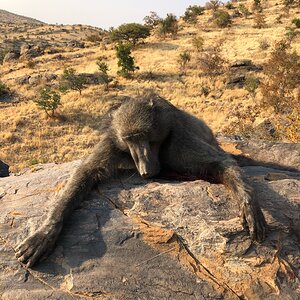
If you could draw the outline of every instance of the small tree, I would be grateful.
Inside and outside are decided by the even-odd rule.
[[[74,68],[66,68],[63,73],[60,83],[60,90],[63,92],[65,92],[69,90],[73,90],[78,91],[81,96],[82,91],[85,87],[86,81],[86,79],[83,74],[76,74],[76,72]]]
[[[53,90],[52,91],[49,87],[45,87],[47,88],[42,89],[39,94],[39,97],[33,100],[37,106],[41,109],[45,111],[46,114],[50,117],[54,117],[55,113],[56,110],[61,103],[61,101],[60,103],[61,98],[60,94]]]
[[[115,50],[116,48],[116,53],[118,60],[118,67],[122,68],[118,71],[118,74],[126,78],[129,78],[134,71],[139,67],[135,66],[134,59],[131,55],[131,48],[132,48],[131,44],[127,43],[120,43],[116,45]]]
[[[214,12],[218,10],[222,3],[221,1],[217,0],[210,0],[210,1],[205,3],[205,8],[211,10],[215,11]]]
[[[222,10],[218,10],[213,13],[213,20],[216,25],[221,28],[224,28],[230,26],[232,23],[231,17],[229,13],[226,11]]]
[[[160,33],[164,36],[168,35],[166,34],[172,34],[170,35],[176,36],[178,32],[178,21],[175,15],[171,14],[167,14],[167,17],[161,21],[160,26]]]
[[[183,20],[188,23],[194,24],[197,23],[197,17],[203,14],[205,9],[206,8],[196,5],[190,5],[186,10],[184,16],[183,15]]]
[[[159,24],[162,20],[157,14],[157,13],[152,11],[151,10],[150,15],[144,17],[144,24],[150,28],[151,29],[152,29]]]
[[[192,39],[192,44],[198,52],[199,52],[203,50],[204,42],[204,38],[200,36],[197,36]]]
[[[259,87],[260,82],[259,78],[249,75],[245,77],[245,80],[244,87],[250,94],[254,96],[258,87]]]
[[[150,31],[149,27],[141,24],[135,23],[127,23],[129,24],[124,24],[120,25],[117,29],[113,29],[110,33],[111,37],[113,41],[119,41],[117,42],[124,41],[129,42],[135,45],[142,39],[144,39],[150,35]]]
[[[238,9],[241,13],[246,19],[251,15],[251,13],[248,9],[244,4],[240,4],[238,7]]]
[[[99,75],[100,79],[105,85],[105,90],[108,90],[109,86],[109,84],[112,80],[112,79],[108,74],[108,70],[109,70],[108,66],[106,62],[107,58],[103,56],[98,58],[97,59],[96,64],[97,64],[99,71]]]
[[[190,62],[191,58],[191,56],[189,52],[185,51],[182,53],[180,53],[178,60],[178,62],[180,67],[180,71],[182,74],[186,74],[186,70],[188,62]]]

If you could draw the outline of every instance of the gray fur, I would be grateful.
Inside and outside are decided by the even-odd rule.
[[[252,190],[241,170],[234,159],[220,148],[210,129],[204,122],[185,112],[176,108],[167,101],[156,95],[152,94],[140,99],[130,99],[113,110],[104,119],[101,140],[92,153],[82,163],[70,179],[64,190],[61,194],[45,222],[37,232],[30,236],[16,248],[16,255],[20,261],[28,267],[32,266],[40,257],[48,254],[53,248],[64,222],[92,188],[96,182],[102,182],[115,174],[120,166],[130,165],[138,170],[141,176],[147,178],[156,176],[169,171],[176,172],[181,175],[194,175],[224,183],[239,202],[243,223],[248,229],[252,239],[262,241],[265,236],[266,223],[263,215],[258,205],[252,197]]]

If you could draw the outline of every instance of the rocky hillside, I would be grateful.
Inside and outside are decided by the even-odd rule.
[[[32,18],[23,16],[9,12],[5,10],[0,9],[0,23],[19,24],[29,24],[34,25],[38,24],[42,24],[44,23],[40,21]]]
[[[211,126],[215,133],[230,134],[258,139],[290,141],[300,141],[299,106],[291,105],[278,113],[271,107],[262,106],[262,85],[267,77],[265,65],[269,60],[278,42],[289,37],[291,41],[291,52],[300,53],[300,39],[299,30],[292,21],[300,15],[299,6],[294,5],[287,10],[283,2],[270,0],[262,1],[260,11],[253,9],[253,0],[246,1],[233,1],[230,6],[222,6],[217,10],[228,12],[232,23],[226,27],[218,27],[213,19],[214,11],[208,8],[191,24],[179,17],[177,34],[163,36],[154,29],[149,37],[133,48],[131,54],[138,68],[130,79],[119,76],[115,45],[108,32],[91,26],[75,25],[64,26],[43,24],[37,25],[28,25],[0,24],[0,58],[4,59],[0,71],[0,80],[6,87],[0,95],[0,125],[1,159],[10,165],[12,171],[19,171],[23,168],[41,162],[64,162],[80,158],[89,152],[99,138],[98,128],[101,117],[111,106],[129,96],[139,95],[146,90],[152,89],[170,101],[175,105],[202,118]],[[77,90],[61,94],[61,104],[56,112],[56,118],[48,118],[42,110],[32,101],[40,95],[40,90],[46,86],[58,91],[63,71],[71,67],[79,74],[88,80],[80,94]],[[97,63],[99,57],[104,57],[108,68],[108,75],[111,80],[107,88],[99,78],[99,69]],[[213,75],[203,71],[203,67],[217,60],[222,63],[216,68]],[[181,58],[186,52],[190,57],[183,68]],[[300,92],[296,89],[288,94],[299,98]],[[201,47],[196,46],[198,40],[203,41]]]

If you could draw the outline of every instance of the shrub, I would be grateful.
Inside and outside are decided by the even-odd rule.
[[[35,67],[36,63],[32,60],[31,59],[29,60],[28,61],[26,65],[27,68],[31,69]]]
[[[128,24],[123,24],[118,27],[117,29],[113,29],[110,33],[110,35],[113,41],[122,42],[122,41],[129,42],[135,45],[142,39],[144,39],[150,35],[150,31],[149,27],[141,24],[135,23],[126,23]]]
[[[296,37],[300,35],[300,31],[296,29],[293,27],[287,27],[286,30],[285,36],[286,36],[288,41],[292,42]]]
[[[178,32],[178,21],[175,15],[171,14],[167,14],[167,17],[160,22],[160,26],[159,31],[163,36],[166,36],[168,34],[172,34],[170,35],[176,36]]]
[[[8,51],[6,50],[1,49],[0,52],[0,64],[4,64],[3,63],[4,58]]]
[[[196,49],[199,52],[203,50],[204,42],[204,38],[200,36],[197,36],[192,39],[192,44]]]
[[[186,72],[186,70],[188,62],[190,62],[191,58],[191,56],[189,52],[185,51],[182,54],[181,52],[178,59],[179,67],[180,65],[180,70],[184,75]]]
[[[7,84],[4,84],[1,80],[0,83],[0,96],[4,95],[9,93],[9,88],[5,85]]]
[[[61,101],[60,103],[61,98],[60,94],[53,90],[52,91],[49,87],[45,87],[47,88],[42,89],[39,94],[39,97],[34,100],[33,100],[37,106],[41,109],[45,111],[46,114],[50,117],[54,117],[55,113],[56,110],[61,103]]]
[[[245,78],[244,88],[250,93],[250,94],[255,95],[256,91],[259,86],[260,82],[259,78],[249,75]]]
[[[297,27],[295,28],[300,28],[300,19],[298,18],[294,18],[292,21],[292,23]]]
[[[224,28],[230,26],[232,22],[231,17],[228,12],[227,12],[223,10],[218,10],[213,13],[213,20],[216,25],[221,28]]]
[[[234,9],[234,6],[232,2],[230,1],[226,3],[225,6],[228,10]]]
[[[253,0],[252,7],[252,9],[253,11],[262,12],[263,8],[262,10],[261,1],[262,0]]]
[[[81,96],[82,91],[85,87],[86,81],[86,79],[83,74],[76,74],[76,72],[74,68],[67,68],[63,71],[63,75],[61,77],[60,86],[60,90],[63,92],[65,92],[69,90],[73,90],[78,91]]]
[[[109,86],[109,84],[112,80],[112,79],[108,74],[108,70],[109,70],[108,66],[106,62],[107,58],[103,56],[98,58],[97,59],[96,64],[97,64],[99,71],[99,75],[100,79],[105,85],[105,90],[108,90]]]
[[[263,40],[260,40],[259,44],[259,48],[262,50],[267,50],[270,46],[269,42],[265,39],[261,39]]]
[[[274,49],[271,54],[270,58],[264,66],[265,79],[262,84],[262,89],[261,89],[263,97],[262,101],[262,105],[266,107],[272,107],[276,113],[289,113],[293,107],[299,105],[300,99],[300,95],[294,92],[300,86],[300,57],[297,53],[292,51],[291,48],[290,43],[286,41],[281,41],[276,44]]]
[[[101,42],[103,38],[101,34],[93,34],[89,35],[86,37],[87,41],[94,43]]]
[[[254,17],[254,23],[253,27],[255,28],[262,29],[260,28],[264,28],[266,27],[266,23],[264,14],[260,13],[257,13]]]
[[[216,11],[218,10],[222,3],[221,1],[217,0],[210,0],[210,1],[205,3],[205,8],[211,10]]]
[[[157,14],[157,13],[152,11],[151,10],[150,15],[144,17],[144,24],[150,28],[152,29],[153,28],[159,24],[162,20]]]
[[[129,78],[134,71],[139,67],[135,66],[134,59],[131,55],[131,48],[132,48],[131,44],[127,43],[120,43],[114,48],[116,49],[116,53],[118,60],[118,67],[121,68],[118,72],[118,74],[126,78]]]
[[[205,9],[203,7],[196,5],[190,5],[186,10],[184,15],[183,18],[183,19],[185,22],[194,24],[197,23],[197,17],[203,14]]]
[[[204,76],[209,76],[211,79],[218,75],[221,75],[225,70],[225,65],[226,61],[222,57],[220,53],[220,46],[214,46],[206,51],[201,53],[201,55],[198,59],[197,65],[198,65]]]
[[[246,18],[251,15],[251,13],[248,9],[244,4],[240,4],[238,7],[238,9],[242,15]]]

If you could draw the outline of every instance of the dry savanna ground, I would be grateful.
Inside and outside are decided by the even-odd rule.
[[[55,51],[47,51],[41,56],[32,59],[30,65],[27,60],[5,63],[0,67],[0,78],[13,92],[12,96],[0,102],[0,135],[1,159],[10,165],[12,171],[17,172],[36,163],[69,161],[80,158],[89,153],[99,138],[97,128],[102,115],[111,105],[127,96],[136,96],[151,88],[178,106],[204,119],[216,133],[231,131],[227,128],[242,127],[244,122],[252,122],[254,126],[272,118],[274,112],[270,109],[256,109],[261,96],[259,90],[255,96],[243,88],[228,88],[226,75],[219,76],[213,80],[201,74],[197,65],[197,51],[191,42],[196,35],[204,38],[204,49],[219,44],[222,56],[230,63],[242,59],[251,59],[256,66],[267,61],[274,44],[285,36],[287,26],[291,26],[291,20],[300,15],[300,8],[294,8],[284,14],[279,24],[275,19],[283,13],[283,5],[274,1],[263,1],[264,13],[266,17],[266,28],[253,28],[253,16],[234,18],[231,26],[227,28],[218,28],[209,21],[212,11],[206,11],[204,15],[198,17],[198,24],[187,24],[183,20],[179,21],[179,31],[176,37],[162,38],[153,33],[144,43],[135,47],[132,52],[136,64],[139,68],[131,79],[126,79],[117,75],[118,68],[116,55],[113,43],[88,41],[88,37],[102,32],[96,28],[78,25],[68,26],[39,24],[33,25],[19,26],[19,32],[13,29],[13,24],[2,24],[0,27],[2,42],[8,39],[31,43],[43,41],[50,45],[48,49],[55,48]],[[45,83],[17,84],[15,79],[25,75],[36,76],[42,74],[52,74],[61,75],[66,67],[72,67],[79,73],[94,73],[98,70],[96,61],[99,56],[106,56],[109,69],[109,75],[115,78],[106,92],[103,85],[88,85],[80,94],[74,90],[62,95],[61,104],[58,110],[59,118],[49,118],[36,105],[32,100],[37,96],[39,90]],[[192,55],[184,75],[180,74],[178,56],[186,50]],[[69,45],[72,40],[84,42],[85,48],[76,48]],[[293,43],[293,48],[300,53],[300,36]],[[249,120],[240,117],[254,112],[255,116]],[[263,41],[271,46],[263,51],[260,46]],[[244,2],[234,2],[235,6],[242,3],[251,7],[251,2]],[[203,88],[208,89],[209,93],[204,95]]]

